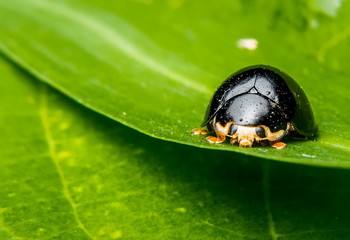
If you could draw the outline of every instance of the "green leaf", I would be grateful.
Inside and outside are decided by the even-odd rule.
[[[349,239],[350,212],[348,206],[350,178],[347,170],[308,167],[268,161],[236,153],[207,150],[163,141],[149,137],[104,117],[81,106],[1,60],[0,69],[2,76],[0,83],[0,126],[1,143],[0,158],[0,240],[83,239],[231,239],[314,240]]]
[[[0,20],[2,24],[0,35],[0,49],[11,59],[38,78],[48,83],[81,104],[146,134],[162,139],[200,147],[234,151],[276,160],[323,166],[350,167],[349,154],[350,150],[349,127],[350,107],[348,103],[348,95],[350,71],[347,67],[350,31],[348,26],[350,2],[334,5],[327,16],[320,14],[314,3],[306,1],[269,1],[224,1],[220,3],[204,3],[197,1],[124,1],[120,2],[100,1],[73,1],[17,0],[0,2]],[[236,146],[224,145],[210,145],[201,137],[189,135],[190,129],[199,127],[207,105],[214,90],[231,73],[242,67],[259,63],[269,64],[281,68],[297,80],[304,89],[313,107],[319,128],[318,142],[288,142],[288,148],[281,151],[269,148],[240,149]],[[237,48],[237,40],[248,37],[257,39],[259,44],[255,51]]]

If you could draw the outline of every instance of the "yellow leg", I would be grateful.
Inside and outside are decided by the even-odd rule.
[[[287,147],[287,144],[283,142],[275,141],[271,141],[270,143],[272,147],[276,148],[277,149],[282,149]]]
[[[196,129],[192,129],[191,131],[193,135],[204,135],[209,133],[209,131],[205,129],[195,128]]]
[[[225,135],[220,132],[216,132],[217,136],[218,137],[211,136],[206,138],[206,140],[210,143],[221,143],[225,141],[226,137]]]

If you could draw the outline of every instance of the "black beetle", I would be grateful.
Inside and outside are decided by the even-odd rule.
[[[230,137],[231,144],[238,142],[240,147],[251,147],[255,141],[264,145],[267,141],[274,147],[278,149],[284,148],[288,145],[280,141],[289,131],[292,135],[307,138],[314,137],[317,130],[310,104],[305,94],[301,88],[293,79],[277,68],[265,65],[254,65],[242,69],[230,76],[216,91],[207,109],[202,127],[206,126],[208,130],[202,129],[192,129],[193,134],[206,134],[213,130],[216,132],[217,137],[207,137],[206,140],[211,143],[221,143],[225,141],[226,137]]]

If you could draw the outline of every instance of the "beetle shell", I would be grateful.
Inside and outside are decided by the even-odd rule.
[[[207,109],[205,117],[202,126],[207,126],[209,130],[214,129],[218,134],[218,127],[214,124],[219,123],[220,128],[224,129],[226,124],[228,123],[243,127],[255,127],[257,133],[260,125],[272,132],[277,132],[282,130],[283,134],[278,135],[279,138],[269,138],[278,141],[289,131],[294,131],[299,135],[307,137],[311,137],[315,136],[317,128],[314,119],[310,104],[305,94],[299,85],[293,79],[283,72],[276,68],[265,65],[255,65],[240,70],[229,77],[216,91]],[[225,129],[225,135],[228,136],[229,130]],[[258,135],[254,136],[258,139]]]
[[[269,121],[270,127],[276,128],[274,124],[275,120],[282,118],[275,118],[272,113],[273,105],[280,110],[280,114],[284,116],[287,121],[291,121],[299,134],[309,137],[315,136],[317,128],[314,119],[310,104],[304,92],[298,84],[290,77],[278,69],[267,65],[253,65],[240,70],[229,77],[216,91],[208,107],[202,126],[207,126],[209,123],[224,106],[230,99],[247,94],[254,94],[262,97],[270,102],[271,114],[268,120],[264,119],[265,121]],[[229,113],[239,119],[241,108],[238,107]],[[257,118],[255,122],[252,121],[242,125],[256,125],[259,119],[263,120],[263,118],[257,114]],[[265,105],[261,108],[270,108]],[[235,122],[240,125],[240,120]],[[250,101],[247,95],[248,101]]]
[[[283,113],[276,105],[272,104],[265,98],[257,94],[242,94],[227,101],[217,112],[216,116],[216,121],[224,124],[231,121],[235,122],[237,125],[246,126],[253,126],[264,125],[269,127],[271,131],[275,132],[282,129],[286,129],[288,121]]]

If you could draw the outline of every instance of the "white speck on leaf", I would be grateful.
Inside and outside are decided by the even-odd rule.
[[[268,152],[268,150],[264,149],[259,149],[261,148],[257,149],[262,152]]]
[[[236,43],[237,47],[240,48],[251,50],[255,50],[258,46],[258,41],[256,39],[252,38],[241,38],[243,39],[239,39]]]
[[[316,158],[316,156],[312,155],[302,154],[302,156],[310,158]]]

